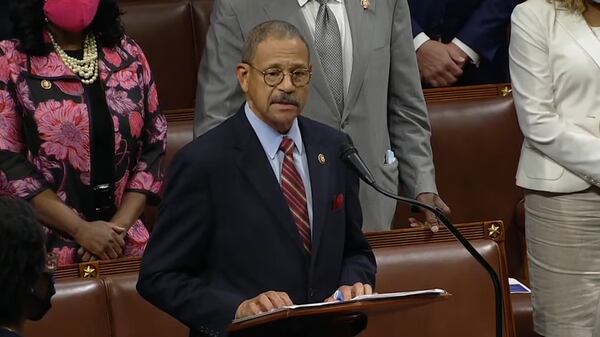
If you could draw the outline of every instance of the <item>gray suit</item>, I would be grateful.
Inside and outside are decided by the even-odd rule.
[[[392,191],[400,190],[408,196],[413,197],[423,192],[436,192],[430,140],[430,128],[413,47],[410,15],[406,0],[372,0],[367,10],[363,9],[359,0],[345,0],[353,44],[353,64],[348,92],[345,96],[345,106],[342,116],[337,112],[334,99],[326,81],[322,66],[315,50],[311,34],[297,0],[216,0],[207,37],[207,44],[200,68],[195,118],[195,136],[202,134],[236,112],[244,100],[235,75],[235,66],[240,62],[243,44],[249,31],[256,25],[264,21],[277,19],[289,22],[299,28],[310,44],[313,73],[309,100],[303,114],[331,126],[342,130],[351,136],[359,152],[382,187]],[[379,195],[371,187],[361,186],[360,195],[364,216],[365,231],[388,230],[394,214],[395,202]],[[391,164],[384,164],[385,152],[391,148],[399,160]]]

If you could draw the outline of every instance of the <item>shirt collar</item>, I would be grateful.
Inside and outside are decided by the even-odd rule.
[[[297,0],[300,7],[302,7],[308,3],[310,1],[315,1],[313,0]],[[341,3],[344,1],[342,0],[334,0],[332,1],[336,1],[340,3]]]
[[[298,124],[298,119],[296,118],[287,134],[281,134],[262,120],[253,112],[248,103],[245,103],[244,110],[247,118],[260,141],[266,154],[271,160],[275,158],[279,149],[283,136],[287,136],[293,140],[298,154],[302,156],[303,150],[303,144],[301,135]]]

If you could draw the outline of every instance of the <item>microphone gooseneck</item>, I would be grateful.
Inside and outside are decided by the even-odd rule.
[[[456,228],[444,214],[437,208],[414,199],[399,196],[383,189],[376,182],[372,174],[364,162],[359,155],[355,147],[349,144],[343,144],[341,152],[341,158],[349,164],[357,173],[361,179],[380,193],[395,200],[425,209],[431,211],[446,227],[453,235],[487,272],[491,279],[494,287],[495,299],[496,337],[503,337],[503,301],[501,287],[499,278],[495,271],[491,266]]]
[[[355,147],[349,144],[343,144],[341,154],[342,159],[350,163],[352,168],[356,170],[361,178],[368,184],[372,186],[376,184],[375,180],[372,174],[366,165],[362,160],[358,154],[358,152]]]

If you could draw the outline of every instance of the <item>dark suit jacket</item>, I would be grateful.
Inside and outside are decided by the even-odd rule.
[[[411,13],[413,29],[413,37],[424,31],[432,39],[447,43],[456,37],[480,55],[481,63],[478,68],[471,64],[466,65],[464,74],[457,85],[509,82],[508,67],[508,30],[510,23],[510,15],[519,0],[408,0]]]
[[[170,171],[165,195],[161,206],[159,219],[144,255],[138,288],[141,295],[191,328],[191,335],[224,335],[224,329],[231,322],[240,303],[268,290],[286,291],[295,304],[323,301],[340,286],[362,282],[374,285],[376,268],[373,254],[361,230],[362,218],[358,195],[358,177],[340,158],[340,146],[348,140],[345,134],[307,118],[299,117],[299,124],[308,159],[313,201],[312,256],[305,253],[286,201],[262,147],[242,109],[235,115],[185,147],[178,153]],[[333,210],[335,197],[341,193],[346,197],[343,206]],[[325,165],[318,162],[319,153],[326,157]]]

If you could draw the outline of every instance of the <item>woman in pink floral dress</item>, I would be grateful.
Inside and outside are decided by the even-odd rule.
[[[48,231],[47,249],[58,254],[61,265],[97,259],[112,259],[124,256],[138,256],[143,253],[149,234],[140,218],[146,202],[158,203],[163,179],[162,165],[165,147],[167,122],[158,105],[156,87],[144,54],[135,42],[124,35],[116,0],[15,0],[12,11],[17,39],[0,41],[0,194],[23,198],[31,202]]]

